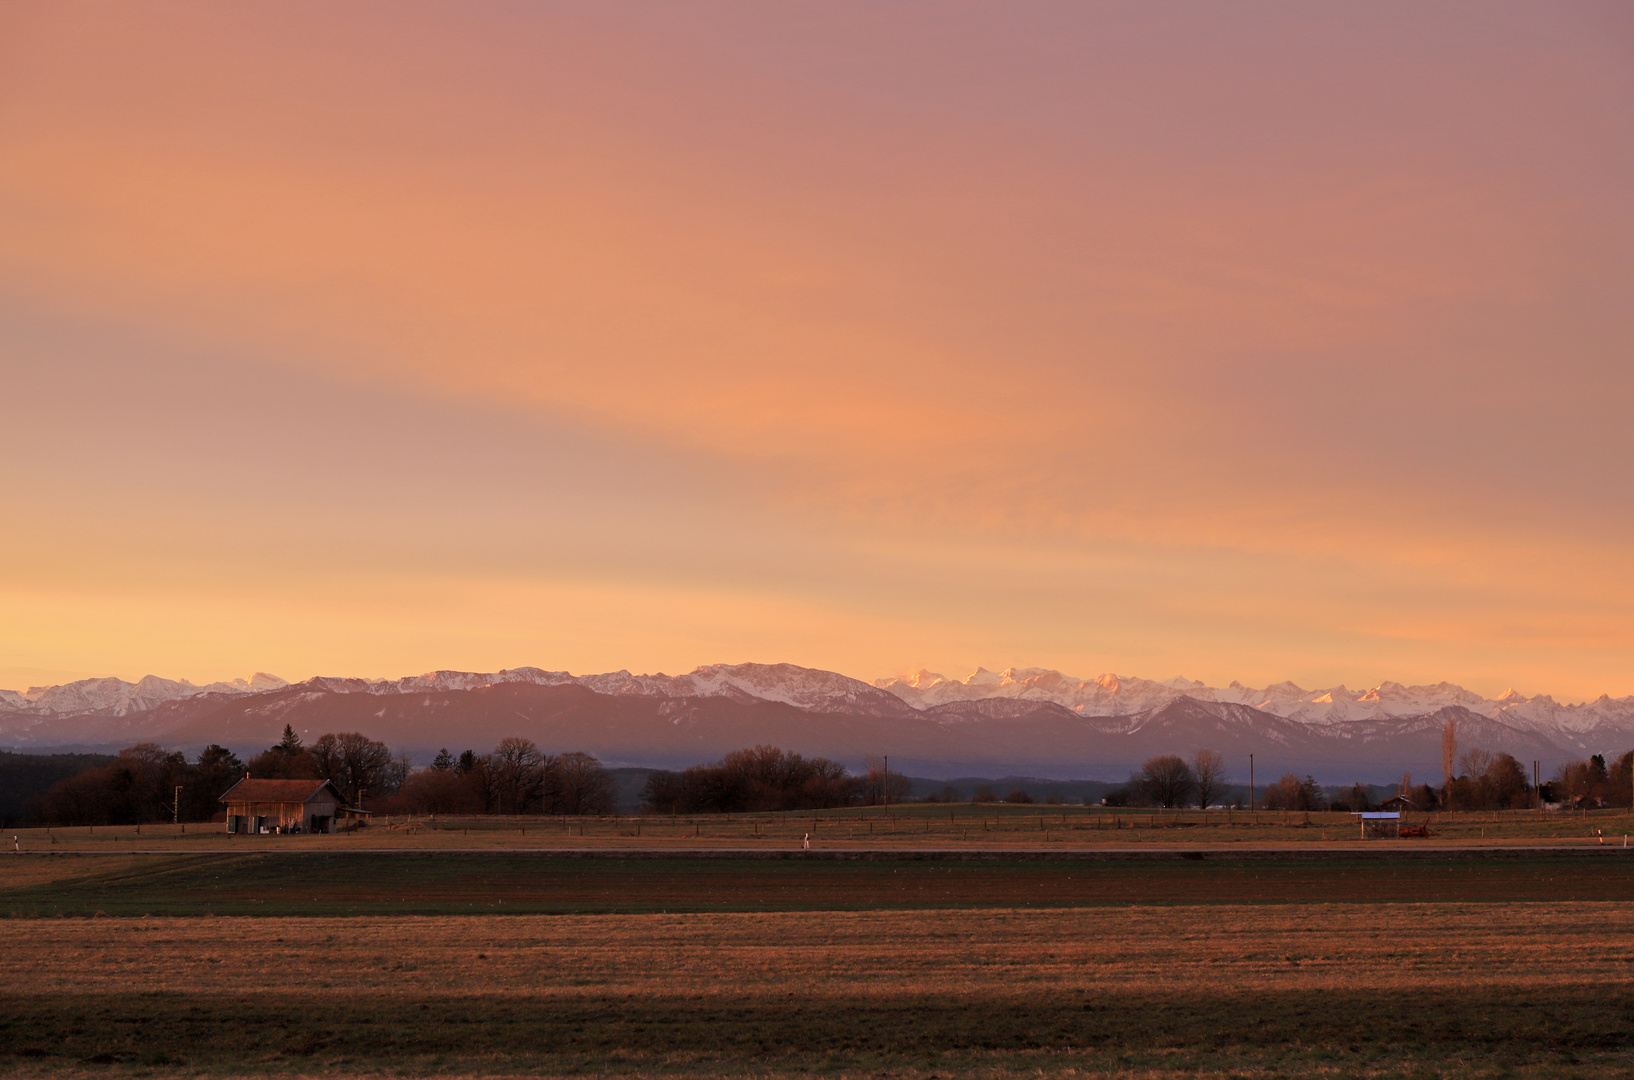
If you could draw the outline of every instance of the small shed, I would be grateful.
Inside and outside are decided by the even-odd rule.
[[[1384,837],[1399,836],[1401,813],[1397,811],[1380,811],[1378,812],[1353,812],[1352,816],[1359,816],[1363,839],[1370,835],[1376,837]]]
[[[226,804],[226,832],[234,834],[292,833],[332,833],[339,821],[352,819],[367,813],[347,808],[339,790],[327,780],[254,779],[245,776],[219,799]]]

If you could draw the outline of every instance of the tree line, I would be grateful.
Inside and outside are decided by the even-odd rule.
[[[467,750],[456,756],[443,748],[429,768],[415,770],[406,754],[393,755],[385,743],[357,732],[325,733],[308,746],[287,724],[281,740],[245,762],[227,748],[211,744],[190,761],[184,755],[147,742],[123,749],[110,764],[88,767],[52,784],[36,802],[32,816],[51,825],[125,825],[159,821],[205,822],[222,812],[221,796],[242,778],[329,780],[348,804],[383,813],[566,814],[612,814],[616,808],[614,780],[597,759],[585,753],[546,754],[526,738],[506,738],[489,755]]]
[[[1609,767],[1601,754],[1560,765],[1550,780],[1534,788],[1523,765],[1509,753],[1472,749],[1446,764],[1448,774],[1440,787],[1404,780],[1398,791],[1409,810],[1485,811],[1530,808],[1538,804],[1576,808],[1627,807],[1634,803],[1634,750],[1622,754]],[[1105,806],[1209,807],[1225,790],[1224,758],[1214,751],[1202,749],[1189,760],[1173,753],[1150,757],[1124,786],[1102,798]],[[1268,810],[1363,812],[1379,808],[1368,785],[1358,782],[1332,797],[1312,776],[1287,773],[1250,796],[1253,804]]]
[[[327,779],[335,785],[348,805],[357,806],[366,796],[389,802],[402,788],[413,769],[405,754],[393,756],[386,744],[356,732],[323,734],[308,747],[287,724],[281,741],[245,762],[229,749],[212,743],[190,761],[180,751],[170,751],[150,742],[124,748],[111,763],[83,770],[52,785],[39,800],[37,814],[45,823],[56,825],[119,825],[171,820],[186,822],[208,821],[223,810],[220,797],[246,775],[264,779]]]
[[[1634,749],[1616,757],[1609,767],[1603,755],[1596,755],[1563,764],[1554,773],[1551,780],[1544,784],[1545,801],[1577,808],[1608,807],[1627,807],[1634,803]]]
[[[1108,806],[1150,806],[1173,808],[1193,805],[1205,809],[1214,804],[1214,800],[1224,795],[1227,784],[1225,758],[1218,752],[1205,748],[1197,750],[1190,761],[1176,754],[1161,754],[1148,759],[1123,788],[1109,794],[1101,801]]]
[[[40,800],[53,785],[90,768],[104,766],[116,760],[114,755],[89,753],[29,754],[0,750],[0,826],[10,827],[38,820]]]
[[[88,768],[56,782],[39,798],[36,814],[44,823],[54,825],[124,825],[174,819],[186,822],[207,821],[221,808],[218,797],[243,775],[243,765],[233,752],[215,744],[207,747],[191,763],[181,752],[170,752],[150,742],[124,748],[110,764]]]
[[[554,754],[541,751],[533,741],[522,737],[504,738],[491,754],[479,755],[468,749],[457,756],[442,748],[430,767],[410,775],[396,798],[404,812],[428,814],[579,815],[609,815],[616,812],[615,780],[596,757],[580,752]]]
[[[322,736],[307,748],[287,724],[282,741],[248,763],[249,774],[258,778],[331,779],[354,806],[365,792],[375,793],[368,807],[382,813],[538,815],[605,815],[616,811],[615,785],[610,773],[591,755],[579,752],[546,753],[527,737],[506,737],[487,755],[467,749],[456,756],[443,747],[427,769],[413,770],[405,754],[393,758],[384,744],[355,733]]]
[[[674,814],[757,812],[824,809],[861,803],[871,795],[882,801],[890,795],[887,779],[874,770],[866,777],[852,777],[842,765],[822,757],[807,758],[765,744],[728,753],[718,762],[694,766],[680,772],[661,770],[650,775],[641,794],[642,807],[651,813]],[[907,778],[900,777],[900,794],[907,795]]]
[[[52,784],[27,815],[53,825],[135,824],[159,820],[206,821],[221,812],[220,796],[242,777],[330,780],[348,803],[383,813],[546,815],[605,815],[617,812],[615,781],[597,758],[582,752],[546,753],[526,737],[506,737],[489,753],[440,751],[429,767],[416,770],[405,755],[359,732],[325,733],[308,746],[287,724],[281,740],[245,762],[219,744],[207,747],[192,760],[148,742],[125,748],[110,763],[88,767]],[[909,779],[875,764],[859,777],[833,761],[761,745],[730,752],[718,761],[678,771],[652,771],[640,796],[645,813],[680,814],[790,811],[911,801]],[[1533,788],[1521,763],[1508,753],[1471,749],[1453,762],[1449,737],[1443,785],[1403,783],[1399,790],[1410,810],[1499,810],[1545,805],[1624,807],[1634,804],[1634,750],[1608,764],[1601,754],[1565,763],[1541,787]],[[1205,748],[1186,758],[1176,754],[1155,755],[1101,802],[1108,806],[1209,807],[1225,795],[1228,783],[1223,755]],[[1359,782],[1332,795],[1311,777],[1288,773],[1263,788],[1252,803],[1267,810],[1362,811],[1377,809],[1372,788]],[[923,801],[954,801],[961,796],[951,786]],[[982,784],[972,801],[998,801],[998,796]],[[1032,802],[1019,788],[1002,798],[1007,802]]]
[[[252,758],[245,766],[245,774],[256,779],[328,780],[335,785],[348,805],[358,806],[367,799],[388,800],[399,792],[414,771],[406,754],[393,755],[385,743],[356,732],[323,734],[308,747],[288,724],[280,742]]]

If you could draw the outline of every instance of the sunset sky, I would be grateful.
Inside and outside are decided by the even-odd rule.
[[[1634,7],[1494,2],[1465,4],[701,3],[6,3],[0,21],[0,688],[99,676],[402,675],[436,668],[672,671],[712,662],[788,661],[870,678],[928,667],[955,676],[977,665],[1314,686],[1433,681],[1578,698],[1634,693]]]

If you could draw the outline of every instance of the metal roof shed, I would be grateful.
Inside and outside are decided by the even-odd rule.
[[[1397,811],[1377,811],[1373,812],[1352,812],[1352,816],[1360,818],[1361,837],[1366,840],[1370,835],[1376,838],[1399,837],[1401,813]]]

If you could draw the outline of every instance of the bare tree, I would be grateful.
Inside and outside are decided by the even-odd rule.
[[[1148,802],[1167,808],[1184,805],[1195,788],[1195,779],[1191,767],[1183,758],[1173,754],[1164,754],[1148,759],[1143,765],[1137,781]]]
[[[340,787],[342,783],[342,754],[338,735],[331,733],[324,733],[314,742],[309,751],[318,778],[330,780]],[[343,790],[343,795],[350,796]]]
[[[912,793],[912,784],[908,777],[896,770],[885,771],[881,758],[869,757],[868,761],[869,769],[861,780],[860,788],[864,805],[879,805],[882,801],[891,804],[907,801]]]
[[[339,735],[342,758],[342,769],[347,791],[355,803],[361,803],[367,793],[378,797],[395,793],[390,772],[392,757],[388,746],[383,742],[371,739],[360,733],[352,732]]]
[[[541,808],[546,766],[546,760],[532,740],[520,737],[507,737],[500,742],[489,759],[490,786],[489,791],[493,802],[492,811],[501,814],[517,814],[538,812]]]
[[[1445,724],[1442,735],[1442,749],[1443,779],[1444,785],[1449,783],[1455,778],[1454,764],[1457,756],[1456,719],[1448,719]]]
[[[1197,803],[1200,809],[1207,809],[1218,795],[1223,794],[1225,778],[1225,759],[1220,753],[1203,747],[1196,752],[1192,764],[1195,779]]]
[[[407,750],[400,749],[396,758],[393,759],[384,771],[382,777],[382,793],[395,793],[401,790],[402,786],[414,772],[413,762]]]
[[[1444,799],[1449,809],[1478,810],[1525,808],[1530,802],[1530,789],[1523,766],[1512,756],[1502,752],[1496,754],[1477,749],[1468,752],[1461,757],[1463,774],[1454,778],[1444,789]]]
[[[1267,810],[1296,810],[1305,811],[1326,809],[1326,801],[1319,786],[1313,778],[1308,776],[1301,780],[1296,774],[1288,773],[1275,783],[1268,786],[1265,792],[1263,804]]]
[[[1366,812],[1374,809],[1370,788],[1364,783],[1357,781],[1344,794],[1342,798],[1349,810],[1356,812]]]
[[[1480,748],[1473,748],[1462,755],[1459,760],[1459,775],[1474,777],[1485,775],[1491,765],[1493,758],[1492,753]]]
[[[548,813],[574,815],[604,815],[613,813],[616,807],[615,784],[611,775],[594,756],[580,752],[568,752],[550,760],[545,767],[545,808]]]
[[[356,732],[323,734],[311,747],[310,755],[320,777],[331,780],[351,804],[356,805],[363,793],[379,796],[395,792],[390,771],[392,756],[386,744]]]

